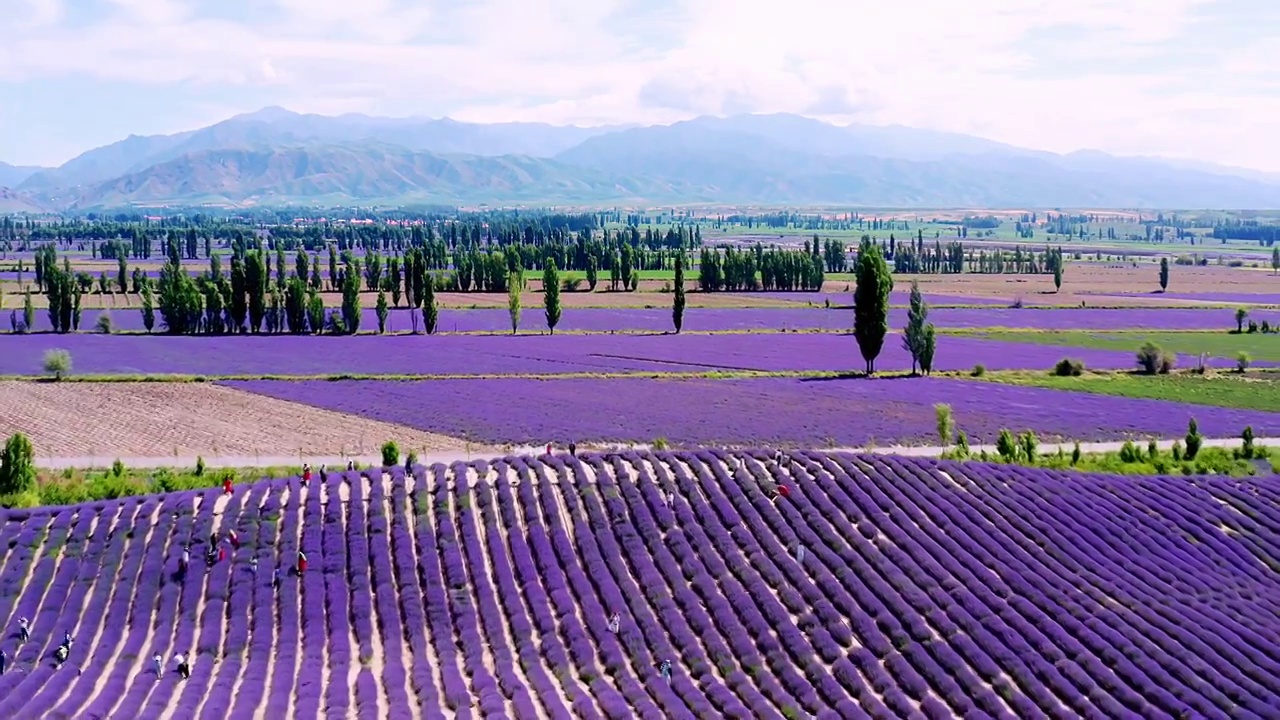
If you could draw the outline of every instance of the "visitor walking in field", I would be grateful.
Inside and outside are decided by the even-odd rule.
[[[177,671],[180,677],[185,680],[190,678],[190,664],[188,658],[182,654],[175,655],[175,662],[177,667]]]
[[[232,479],[230,475],[229,475],[224,478],[223,483],[223,488],[224,494],[229,495],[233,493],[232,484]]]
[[[240,548],[240,541],[238,535],[233,528],[228,531],[228,540],[234,549],[237,550]]]
[[[158,680],[163,674],[163,667],[162,656],[159,654],[155,654],[153,658],[153,663],[155,674]]]
[[[73,642],[73,637],[69,631],[64,631],[63,645],[67,647],[71,646]]]
[[[4,674],[7,668],[8,662],[8,656],[6,652],[0,649],[0,677]]]
[[[302,482],[304,486],[310,483],[311,477],[311,469],[309,464],[304,464],[303,467],[302,478]]]
[[[256,556],[250,559],[250,568],[252,575],[256,578],[258,572],[258,568],[259,562]]]
[[[608,623],[608,628],[610,632],[616,635],[619,631],[620,627],[620,614],[616,612],[610,616]]]
[[[281,579],[281,571],[279,567],[278,567],[273,570],[272,585],[273,589],[278,589],[280,585]]]
[[[56,666],[60,668],[67,660],[69,656],[69,647],[65,644],[60,646],[55,652],[54,655]]]
[[[30,624],[28,618],[22,617],[19,622],[19,631],[20,641],[24,643],[30,639]]]
[[[304,574],[307,568],[307,558],[305,554],[300,551],[297,558],[297,573],[300,577]]]
[[[660,664],[659,669],[661,677],[669,684],[671,679],[672,669],[672,664],[670,660],[666,659],[663,659]]]
[[[569,451],[571,456],[576,458],[576,451],[577,447],[575,442],[569,442]]]

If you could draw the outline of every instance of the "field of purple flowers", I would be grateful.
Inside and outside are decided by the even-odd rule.
[[[1262,437],[1280,436],[1280,414],[944,378],[825,379],[774,378],[718,379],[583,378],[543,380],[517,378],[408,381],[237,381],[225,385],[285,400],[486,443],[507,444],[601,441],[645,444],[660,437],[676,445],[756,445],[864,447],[870,444],[937,444],[934,403],[951,403],[958,427],[976,442],[994,443],[1001,429],[1034,430],[1042,439],[1096,441],[1182,436],[1192,416],[1208,437],[1234,437],[1248,424]]]
[[[313,717],[407,718],[862,717],[1271,717],[1280,700],[1278,553],[1280,549],[1280,480],[1086,477],[1017,467],[805,452],[778,467],[765,452],[737,455],[696,452],[513,458],[393,472],[387,482],[336,474],[305,489],[296,477],[242,486],[230,498],[213,491],[99,502],[69,508],[0,511],[0,623],[31,619],[31,639],[4,638],[11,662],[0,680],[0,717]],[[210,532],[240,536],[225,560],[178,574],[179,549],[189,543],[200,556]],[[50,655],[66,630],[76,638],[65,667],[57,668]],[[194,657],[191,679],[179,679],[170,660],[178,652]],[[306,573],[291,573],[298,551],[309,558]],[[791,489],[786,498],[770,499],[777,483]]]

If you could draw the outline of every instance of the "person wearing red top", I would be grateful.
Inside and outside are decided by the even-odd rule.
[[[778,493],[784,498],[789,497],[790,492],[789,488],[785,485],[780,484],[778,487]]]
[[[228,531],[228,539],[234,549],[239,549],[240,543],[237,533],[233,529]]]
[[[224,547],[219,547],[217,557],[219,562],[225,561],[226,556],[226,552]]]
[[[311,470],[309,464],[304,464],[303,469],[302,480],[304,485],[308,484],[311,479]]]
[[[307,565],[307,559],[304,553],[299,552],[297,562],[297,571],[298,575],[302,575],[306,571]]]
[[[230,476],[226,476],[223,481],[223,486],[224,494],[232,494],[232,480]]]

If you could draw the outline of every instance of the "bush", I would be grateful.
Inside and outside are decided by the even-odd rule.
[[[112,475],[118,478],[124,476],[125,472],[125,468],[121,460],[117,458],[113,461],[111,471]]]
[[[1266,334],[1272,332],[1272,328],[1268,320],[1263,320],[1260,327],[1260,332]]]
[[[382,445],[381,450],[382,463],[384,467],[390,467],[398,464],[400,454],[398,446],[394,441],[388,441]]]
[[[206,469],[205,461],[204,461],[202,456],[198,456],[194,472],[197,477],[203,477]]]
[[[98,317],[95,326],[95,331],[101,334],[111,334],[113,331],[113,323],[111,317],[108,312],[104,310]]]
[[[1072,358],[1062,358],[1054,367],[1053,373],[1057,376],[1064,377],[1077,377],[1083,374],[1085,367],[1083,361]]]
[[[1007,429],[1002,429],[997,440],[996,447],[997,451],[1001,458],[1007,462],[1011,462],[1017,458],[1019,447],[1017,442],[1011,432]]]
[[[1080,444],[1077,440],[1074,445],[1071,458],[1071,466],[1077,466],[1081,459],[1082,453]]]
[[[1038,441],[1036,436],[1033,431],[1027,429],[1019,438],[1019,442],[1024,459],[1029,463],[1033,464],[1037,462],[1038,456]]]
[[[15,495],[34,491],[36,484],[36,471],[34,463],[34,448],[29,439],[22,433],[16,433],[7,439],[0,460],[0,495]]]
[[[1250,320],[1247,327],[1247,333],[1253,334],[1259,332],[1259,327],[1256,321]]]
[[[418,457],[416,453],[412,451],[407,453],[405,461],[405,467],[407,471],[411,471],[414,466],[418,464]]]
[[[1236,357],[1236,368],[1239,373],[1243,373],[1247,370],[1251,363],[1251,357],[1246,351],[1240,351]]]
[[[1128,464],[1141,462],[1142,458],[1135,444],[1130,440],[1126,440],[1119,452],[1119,457],[1122,462]]]
[[[1168,374],[1176,363],[1176,356],[1164,350],[1154,343],[1148,341],[1138,350],[1136,355],[1137,363],[1145,374]]]
[[[935,412],[937,433],[941,443],[944,447],[950,443],[954,425],[953,418],[952,409],[950,405],[943,403],[938,403],[934,405]]]
[[[44,353],[42,366],[45,372],[53,374],[56,380],[60,380],[71,371],[72,363],[70,353],[64,349],[49,349]]]
[[[973,377],[983,377],[986,373],[986,367],[982,364],[976,364],[971,371],[970,375]]]
[[[1157,443],[1154,439],[1149,440],[1147,449],[1148,459],[1153,462],[1159,458],[1159,451]]]
[[[1241,436],[1242,440],[1242,447],[1240,453],[1241,457],[1245,459],[1253,459],[1256,455],[1254,441],[1254,432],[1251,426],[1246,426]]]
[[[1182,462],[1184,453],[1181,441],[1175,441],[1171,449],[1171,453],[1174,461],[1179,463]]]
[[[957,432],[955,455],[960,458],[967,458],[970,454],[970,448],[967,435],[964,431]]]
[[[1198,431],[1198,425],[1195,419],[1189,419],[1188,431],[1184,439],[1185,448],[1184,459],[1188,461],[1194,460],[1199,452],[1202,444],[1203,438]]]

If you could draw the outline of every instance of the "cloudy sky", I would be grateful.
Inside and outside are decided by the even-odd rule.
[[[58,164],[87,149],[137,134],[170,133],[202,126],[274,104],[302,112],[441,117],[478,121],[536,120],[557,123],[669,122],[702,114],[791,111],[836,122],[891,123],[981,135],[1014,144],[1062,152],[1091,147],[1121,154],[1167,155],[1280,172],[1280,3],[1275,0],[368,0],[0,0],[6,33],[0,48],[0,160],[20,164]]]

